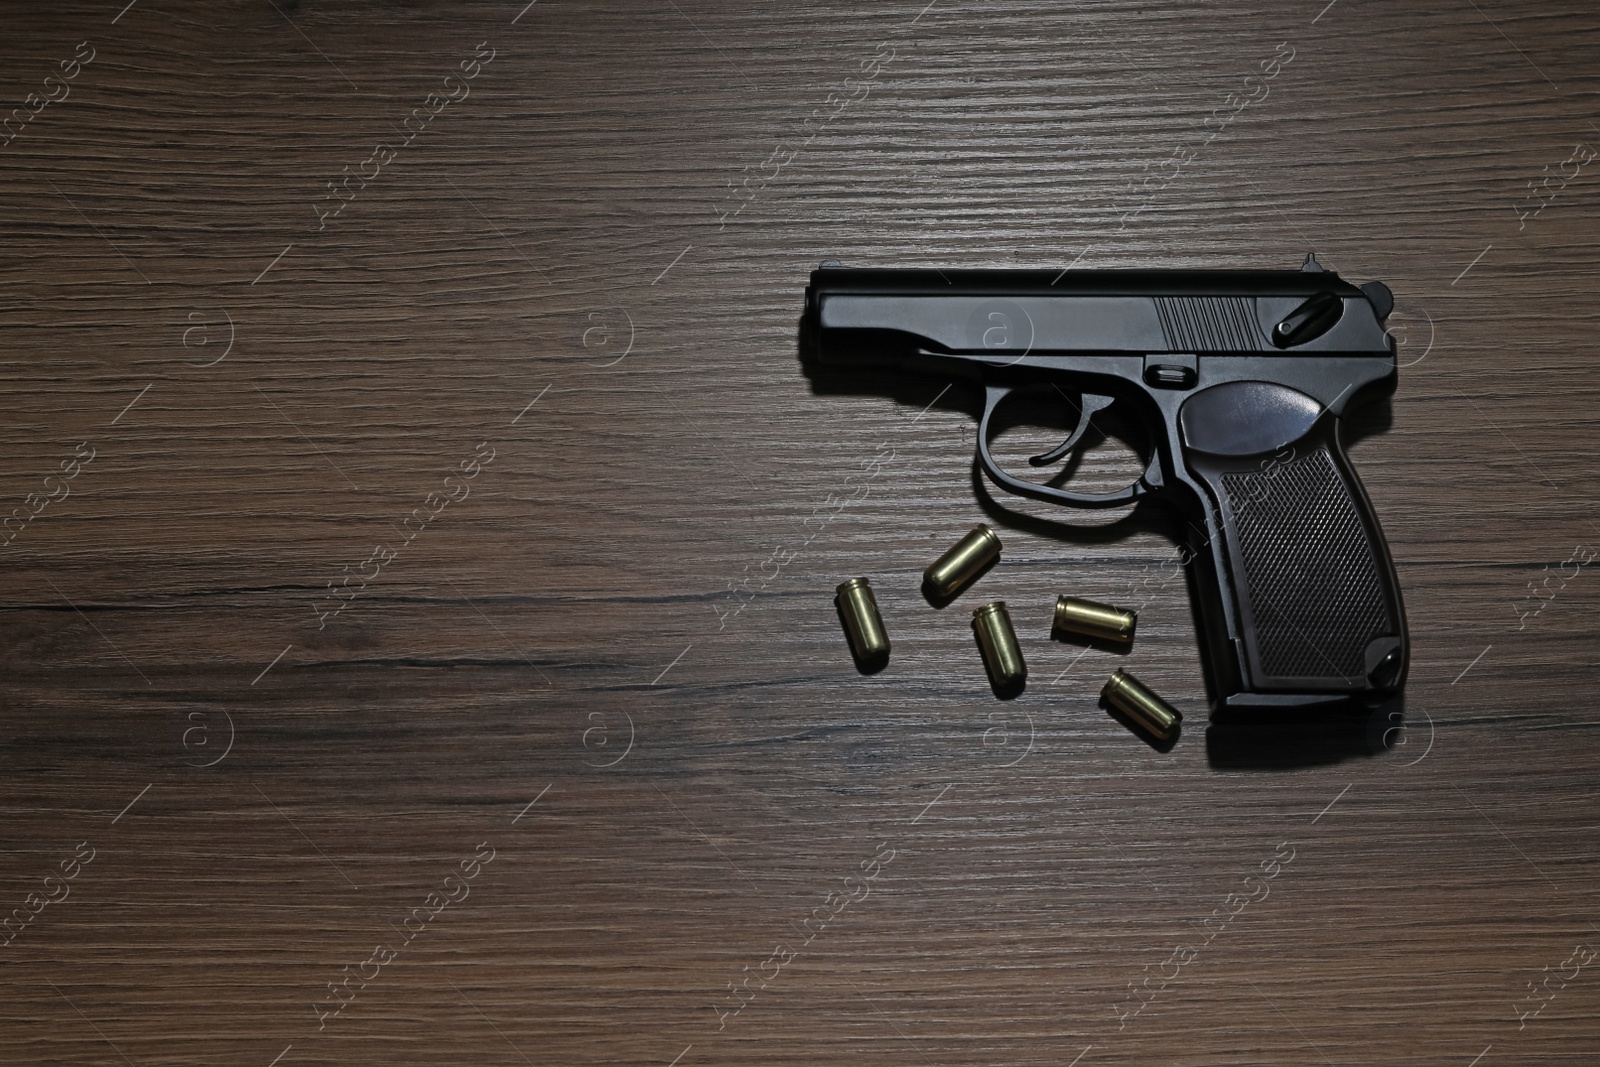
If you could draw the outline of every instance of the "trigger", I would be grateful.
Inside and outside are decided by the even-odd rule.
[[[1065,456],[1078,445],[1089,429],[1093,415],[1114,403],[1114,398],[1090,394],[1084,394],[1081,399],[1081,405],[1079,421],[1077,426],[1062,444],[1047,453],[1032,457],[1027,461],[1034,467],[1046,466],[1059,460]]]

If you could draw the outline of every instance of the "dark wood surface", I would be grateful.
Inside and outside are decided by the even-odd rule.
[[[1596,10],[1584,3],[1238,4],[564,2],[236,5],[116,0],[10,10],[0,40],[4,108],[62,91],[0,149],[0,511],[41,508],[0,552],[0,904],[34,916],[0,952],[0,1046],[24,1064],[1096,1064],[1590,1064],[1600,1051],[1595,662],[1596,428],[1596,177]],[[1350,278],[1387,281],[1405,334],[1399,391],[1352,450],[1398,562],[1415,649],[1406,719],[1242,737],[1207,729],[1193,619],[1168,530],[1154,516],[1067,516],[991,498],[973,477],[971,404],[939,381],[909,382],[897,397],[814,388],[795,358],[800,291],[816,262],[993,266],[1295,266],[1309,249]],[[1064,591],[1142,607],[1139,642],[1125,659],[1047,639],[1048,606]],[[1125,664],[1190,714],[1172,751],[1154,750],[1095,706],[1101,681]],[[955,605],[936,611],[916,590],[921,567],[977,520],[1001,530],[1003,562]],[[976,597],[1011,602],[1032,674],[1022,697],[993,699],[966,623]],[[831,589],[870,575],[896,644],[888,669],[862,676],[848,660]],[[1293,55],[1214,139],[1204,122],[1271,57]],[[335,616],[328,587],[361,570],[378,545],[394,555]],[[461,92],[407,145],[401,124],[429,93]],[[1141,202],[1129,192],[1182,148],[1195,157]],[[334,218],[329,180],[377,170]],[[443,80],[493,49],[470,82]]]

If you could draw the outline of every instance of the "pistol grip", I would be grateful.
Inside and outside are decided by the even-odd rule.
[[[1200,547],[1202,622],[1207,631],[1219,707],[1294,706],[1357,698],[1375,700],[1400,690],[1408,664],[1408,642],[1400,593],[1389,551],[1369,500],[1343,450],[1338,417],[1323,411],[1297,439],[1256,455],[1216,455],[1184,446],[1187,473],[1206,490],[1207,543]]]

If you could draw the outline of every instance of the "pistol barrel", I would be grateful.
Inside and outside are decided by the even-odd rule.
[[[1392,346],[1381,321],[1393,303],[1386,290],[1358,288],[1326,270],[1073,270],[1069,271],[872,269],[828,266],[813,272],[807,291],[803,339],[806,358],[825,363],[892,362],[915,353],[1014,357],[1029,353],[1116,354],[1335,354],[1392,357]]]

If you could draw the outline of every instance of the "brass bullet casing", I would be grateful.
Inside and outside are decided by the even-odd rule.
[[[1123,713],[1159,740],[1170,740],[1175,734],[1182,719],[1182,714],[1124,670],[1118,669],[1102,689],[1102,696],[1111,707]]]
[[[974,610],[972,623],[991,682],[998,691],[1017,686],[1026,679],[1026,668],[1005,603],[1001,601],[995,601]]]
[[[999,556],[1002,546],[999,538],[987,524],[979,524],[924,571],[924,584],[937,598],[949,598],[970,581],[986,566]]]
[[[853,653],[859,661],[866,663],[886,657],[890,651],[891,645],[868,580],[863,577],[848,580],[837,587],[836,601],[845,625]]]
[[[1062,595],[1057,600],[1052,627],[1056,631],[1124,645],[1132,643],[1136,626],[1136,613],[1078,598]]]

